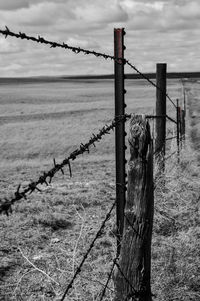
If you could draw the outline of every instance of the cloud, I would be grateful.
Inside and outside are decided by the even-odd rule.
[[[9,40],[4,38],[5,37],[0,37],[0,52],[1,56],[3,54],[7,55],[13,53],[22,53],[23,51],[22,45],[16,45],[13,40]]]
[[[124,10],[128,12],[129,16],[129,22],[127,22],[127,26],[131,29],[140,30],[158,30],[160,31],[183,30],[200,27],[199,19],[200,15],[200,2],[194,0],[189,2],[184,0],[181,1],[173,0],[165,2],[166,1],[140,1],[122,0],[121,4]]]
[[[28,7],[29,5],[29,1],[27,0],[14,0],[16,1],[10,0],[0,0],[0,10],[14,10],[24,7]]]
[[[105,3],[102,0],[98,1],[91,1],[86,4],[83,2],[80,3],[80,6],[77,6],[74,10],[75,13],[77,18],[78,19],[83,22],[92,23],[109,23],[120,22],[124,22],[128,20],[128,16],[127,12],[124,11],[122,7],[118,2],[119,1],[111,0],[107,0]]]
[[[113,27],[125,27],[127,34],[125,38],[125,44],[127,48],[125,52],[126,57],[144,71],[152,71],[158,61],[165,61],[175,70],[198,69],[200,47],[198,42],[200,25],[200,0],[151,0],[109,0],[105,1],[99,0],[17,0],[0,0],[0,26],[1,30],[6,25],[15,32],[21,31],[34,36],[40,35],[48,39],[67,43],[73,46],[79,46],[87,49],[94,50],[104,53],[113,54]],[[20,40],[10,37],[6,39],[0,39],[0,47],[1,59],[0,63],[1,75],[13,75],[62,74],[113,73],[113,64],[90,56],[76,55],[70,52],[57,49],[50,49],[47,45],[35,44],[30,41]]]
[[[55,3],[51,2],[43,2],[36,4],[32,5],[29,7],[24,7],[16,10],[3,12],[1,11],[0,13],[1,23],[3,19],[8,25],[11,22],[14,26],[16,23],[19,27],[19,25],[24,26],[44,26],[53,25],[59,17],[62,11],[60,11],[58,6]],[[66,17],[68,16],[67,14]]]
[[[23,8],[27,8],[34,4],[34,5],[39,3],[46,2],[46,0],[13,0],[0,0],[0,10],[14,10]],[[48,0],[48,2],[60,3],[61,2],[65,3],[69,0]]]

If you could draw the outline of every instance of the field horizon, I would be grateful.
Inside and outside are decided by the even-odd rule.
[[[94,75],[90,74],[86,75],[66,75],[61,75],[52,76],[44,75],[33,76],[15,77],[0,77],[0,84],[8,82],[9,83],[13,83],[16,81],[22,81],[29,82],[33,81],[40,82],[59,81],[72,80],[76,79],[77,80],[92,79],[97,80],[110,79],[114,79],[114,74],[98,74]],[[167,72],[167,78],[170,79],[193,79],[200,78],[200,72],[194,71],[195,72],[190,71],[187,71],[183,72]],[[125,76],[126,79],[143,79],[143,78],[140,74],[134,73],[126,73]],[[154,72],[146,72],[148,73],[143,73],[147,78],[152,79],[156,79],[156,73]]]

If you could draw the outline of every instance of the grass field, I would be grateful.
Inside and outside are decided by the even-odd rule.
[[[69,177],[68,167],[65,171],[65,175],[57,174],[50,186],[41,188],[42,192],[35,192],[25,201],[18,202],[13,208],[13,213],[9,217],[0,215],[0,235],[1,239],[0,254],[0,301],[18,300],[59,300],[99,227],[115,198],[114,134],[110,133],[88,154],[83,155],[73,162],[72,168],[73,178]],[[0,198],[11,196],[20,182],[24,188],[31,180],[37,179],[40,174],[53,166],[53,157],[59,162],[82,143],[87,142],[91,135],[104,125],[112,120],[114,113],[114,89],[112,80],[91,80],[87,79],[50,82],[19,82],[6,83],[0,80],[0,163],[1,173],[0,177],[1,193]],[[166,163],[166,187],[165,191],[158,184],[155,197],[155,216],[152,253],[152,291],[155,295],[154,300],[167,301],[177,300],[182,301],[200,301],[199,270],[199,244],[200,230],[198,217],[199,211],[199,177],[198,156],[192,146],[198,151],[197,140],[193,134],[197,121],[190,124],[188,117],[186,149],[182,151],[180,167],[175,156]],[[116,252],[116,242],[114,234],[115,214],[113,213],[102,236],[96,243],[66,300],[98,300]],[[155,89],[142,80],[126,80],[126,93],[127,113],[155,113]],[[191,105],[193,98],[197,98],[199,87],[198,82],[185,81],[191,117],[194,110],[199,110],[198,105]],[[173,98],[182,97],[182,88],[179,80],[168,80],[168,93]],[[105,300],[113,300],[113,284],[111,280]],[[170,116],[176,116],[170,103],[167,110]],[[170,122],[167,133],[170,137],[173,132],[173,126]],[[169,143],[168,152],[174,151],[175,143]],[[193,139],[190,146],[190,131]]]

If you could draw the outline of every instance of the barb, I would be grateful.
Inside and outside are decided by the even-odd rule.
[[[126,115],[117,116],[113,120],[110,125],[106,125],[102,127],[96,135],[92,133],[92,135],[88,142],[84,144],[81,143],[79,148],[75,150],[66,158],[59,164],[56,163],[55,159],[53,160],[54,166],[53,168],[48,171],[43,173],[39,178],[38,180],[31,182],[28,186],[28,187],[21,191],[20,190],[21,185],[18,186],[17,190],[14,194],[14,197],[11,199],[4,198],[4,200],[0,200],[0,214],[4,213],[7,215],[12,212],[12,205],[23,198],[26,199],[28,193],[30,194],[37,190],[41,192],[41,190],[37,187],[39,184],[42,185],[44,184],[49,185],[51,182],[56,173],[60,171],[64,174],[63,167],[67,165],[69,166],[70,177],[72,175],[71,168],[71,161],[74,161],[77,157],[85,152],[89,152],[89,147],[94,145],[94,143],[100,141],[104,135],[109,134],[110,131],[115,128],[116,124],[120,122],[125,122],[131,115],[126,114]]]
[[[52,41],[47,40],[44,38],[40,36],[38,36],[38,38],[31,36],[26,35],[26,34],[21,32],[17,33],[11,32],[7,26],[5,26],[6,30],[0,30],[0,33],[5,36],[6,39],[9,36],[24,40],[30,40],[38,43],[45,44],[50,46],[50,48],[55,48],[57,47],[62,48],[66,50],[70,50],[76,54],[81,53],[85,53],[83,54],[88,55],[90,54],[95,56],[96,57],[101,57],[105,59],[105,60],[109,59],[114,61],[118,63],[119,64],[126,64],[136,71],[142,77],[146,80],[152,85],[158,89],[162,91],[162,89],[156,85],[156,84],[140,71],[132,64],[126,59],[124,59],[113,56],[103,53],[97,52],[93,50],[90,50],[78,47],[71,46],[65,43],[60,43]],[[166,94],[167,99],[173,104],[173,105],[176,109],[176,106],[172,99],[171,99],[167,93]]]
[[[89,247],[87,251],[83,257],[83,258],[79,266],[77,267],[76,272],[75,272],[73,277],[67,287],[60,301],[64,301],[64,300],[70,289],[71,289],[74,282],[76,278],[79,274],[81,271],[81,269],[89,254],[94,246],[95,243],[97,239],[101,237],[103,230],[107,221],[110,219],[111,215],[112,212],[116,204],[116,200],[112,205],[104,220],[101,225],[101,226],[97,232],[95,237]]]

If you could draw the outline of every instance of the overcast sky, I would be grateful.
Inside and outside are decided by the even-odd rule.
[[[143,72],[155,71],[155,64],[159,62],[167,62],[169,71],[200,71],[200,0],[167,0],[163,1],[145,0],[40,0],[0,0],[0,29],[5,29],[5,25],[14,32],[20,31],[35,36],[39,35],[54,41],[65,42],[73,46],[79,46],[89,49],[113,55],[113,28],[124,27],[126,31],[125,42],[126,47],[125,56]],[[10,37],[6,39],[0,35],[0,76],[64,75],[89,74],[107,74],[113,73],[113,63],[100,58],[95,58],[81,54],[76,54],[60,49],[51,49],[47,46]],[[126,67],[126,73],[133,72],[130,68]]]

